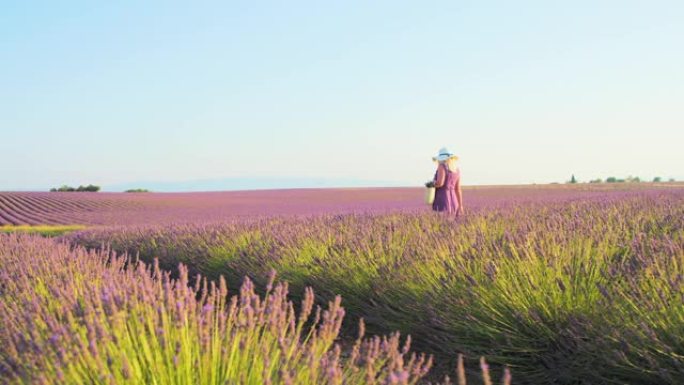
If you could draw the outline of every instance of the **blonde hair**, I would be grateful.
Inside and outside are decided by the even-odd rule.
[[[440,164],[446,164],[449,171],[454,172],[458,170],[458,168],[456,164],[457,160],[457,158],[453,157],[449,158],[447,160],[438,162]]]

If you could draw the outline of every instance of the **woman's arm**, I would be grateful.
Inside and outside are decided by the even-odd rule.
[[[434,184],[435,182],[435,188],[440,188],[444,185],[446,177],[446,174],[443,167],[439,166],[438,167]]]
[[[460,180],[460,176],[456,184],[456,195],[458,203],[458,209],[457,213],[459,214],[463,214],[464,212],[463,200],[461,187]]]

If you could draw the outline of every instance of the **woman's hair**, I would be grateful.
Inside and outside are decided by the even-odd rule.
[[[453,172],[457,171],[458,168],[456,164],[457,160],[457,158],[450,158],[446,160],[438,162],[440,164],[446,164],[448,168],[451,172]]]

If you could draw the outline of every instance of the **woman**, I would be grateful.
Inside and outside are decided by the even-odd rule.
[[[459,215],[463,214],[463,206],[462,193],[460,185],[460,171],[456,165],[458,157],[449,152],[447,148],[442,148],[437,156],[432,159],[439,164],[434,179],[435,189],[435,197],[432,207],[434,211],[452,213]]]

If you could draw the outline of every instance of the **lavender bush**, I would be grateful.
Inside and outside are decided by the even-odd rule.
[[[13,234],[0,236],[0,383],[7,384],[383,384],[415,384],[425,376],[431,365],[430,357],[409,353],[409,340],[401,344],[399,334],[364,339],[363,322],[358,337],[346,350],[336,343],[344,315],[338,296],[325,309],[315,308],[313,290],[306,289],[298,312],[287,298],[288,286],[284,282],[274,286],[272,276],[263,297],[256,295],[251,281],[245,280],[238,296],[229,297],[225,280],[209,281],[196,277],[194,286],[189,285],[187,268],[180,265],[178,280],[173,279],[156,264],[152,267],[136,263],[109,251],[94,252],[57,243],[48,239]],[[483,360],[484,382],[490,385],[489,372]],[[458,381],[466,381],[461,365]],[[510,384],[510,376],[507,372],[504,381]]]

